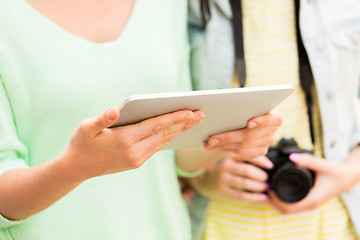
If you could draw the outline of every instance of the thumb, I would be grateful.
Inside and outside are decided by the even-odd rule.
[[[312,170],[316,172],[319,172],[326,171],[326,170],[328,166],[325,160],[321,159],[322,158],[317,158],[312,155],[309,154],[293,153],[291,155],[290,153],[289,159],[297,165],[300,166],[311,169]]]
[[[111,126],[118,120],[119,116],[119,111],[117,107],[111,107],[106,110],[100,114],[92,118],[88,119],[84,121],[82,129],[84,129],[87,134],[91,136],[95,136],[102,132],[102,130]]]

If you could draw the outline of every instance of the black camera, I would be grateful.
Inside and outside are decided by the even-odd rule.
[[[314,172],[306,168],[295,165],[289,158],[290,153],[311,153],[310,151],[304,150],[299,148],[297,143],[293,138],[289,139],[282,138],[276,147],[270,147],[268,152],[266,156],[271,160],[274,165],[274,169],[264,169],[268,175],[268,183],[270,187],[276,194],[280,199],[286,202],[295,202],[299,201],[305,197],[308,193],[314,184],[315,176]]]

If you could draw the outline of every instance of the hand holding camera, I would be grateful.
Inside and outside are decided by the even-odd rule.
[[[335,201],[338,196],[352,188],[360,180],[359,170],[360,147],[358,147],[352,151],[345,163],[337,163],[323,158],[315,157],[313,155],[297,153],[291,154],[290,157],[291,161],[295,162],[297,166],[301,166],[316,172],[316,177],[314,185],[303,200],[296,202],[286,202],[279,199],[273,190],[268,193],[271,200],[271,204],[281,212],[284,214],[292,214],[316,209],[332,199]]]
[[[311,170],[300,166],[295,165],[289,158],[290,154],[295,153],[311,153],[310,151],[304,150],[299,148],[296,142],[293,138],[289,139],[282,138],[276,147],[271,147],[268,152],[267,157],[271,160],[274,165],[273,169],[264,169],[268,175],[268,179],[267,181],[271,190],[273,190],[280,200],[287,202],[297,202],[303,199],[308,193],[314,184],[315,177],[315,173]]]

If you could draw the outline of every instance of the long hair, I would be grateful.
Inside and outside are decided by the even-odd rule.
[[[203,27],[206,28],[206,25],[207,23],[210,19],[211,15],[209,3],[209,0],[200,0],[200,6],[202,17]]]

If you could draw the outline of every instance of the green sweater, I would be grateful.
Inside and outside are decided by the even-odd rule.
[[[186,32],[186,0],[136,0],[132,15],[120,37],[110,46],[105,46],[85,40],[66,31],[35,10],[23,0],[0,0],[0,9],[0,174],[12,168],[35,166],[55,158],[68,144],[71,134],[82,119],[94,116],[111,106],[119,106],[128,95],[155,92],[180,91],[191,89],[188,68],[188,46]],[[109,240],[114,239],[179,240],[190,239],[190,227],[187,212],[179,190],[175,168],[173,151],[161,151],[150,159],[140,169],[90,179],[47,209],[22,221],[10,221],[0,216],[0,239],[45,240]]]

